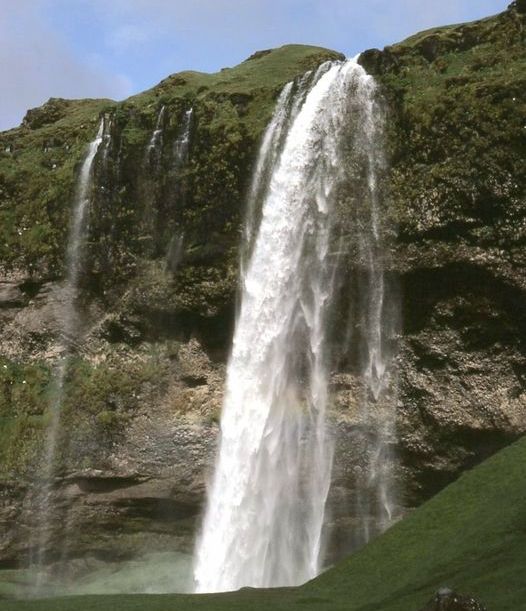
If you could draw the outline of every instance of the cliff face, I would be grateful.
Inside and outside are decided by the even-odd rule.
[[[243,204],[258,143],[283,83],[337,54],[312,47],[293,46],[257,54],[236,68],[209,75],[188,72],[170,77],[151,90],[118,104],[106,100],[52,101],[28,113],[21,128],[0,134],[0,315],[2,330],[0,373],[0,563],[11,565],[24,558],[33,517],[28,502],[53,389],[53,369],[59,350],[64,254],[76,171],[102,113],[107,116],[111,137],[107,155],[96,159],[86,267],[81,279],[83,326],[66,383],[60,471],[54,486],[55,507],[69,509],[68,525],[75,532],[71,553],[102,557],[129,556],[148,548],[189,549],[204,496],[205,479],[214,455],[226,361],[233,325]],[[361,61],[380,83],[389,109],[390,211],[399,228],[389,273],[402,294],[403,331],[399,343],[398,453],[402,508],[414,507],[458,475],[526,430],[526,335],[524,247],[526,232],[526,67],[524,6],[520,1],[500,15],[480,22],[425,32],[384,50],[364,52]],[[332,525],[343,543],[337,554],[349,550],[347,535],[356,466],[361,464],[360,441],[369,433],[358,409],[359,384],[351,366],[333,373],[333,417],[338,438]],[[178,167],[174,147],[188,109],[193,108],[188,163]],[[148,145],[164,105],[162,143],[148,154]]]
[[[526,430],[525,302],[526,176],[524,161],[526,154],[526,19],[524,3],[514,3],[503,14],[477,22],[425,32],[381,52],[373,50],[362,55],[362,62],[383,84],[392,109],[392,154],[391,199],[399,228],[394,271],[401,278],[404,325],[400,357],[400,426],[402,453],[406,465],[419,464],[414,490],[428,496],[464,469]]]
[[[275,99],[286,82],[341,54],[323,49],[296,45],[256,54],[236,68],[209,75],[189,72],[173,75],[149,91],[118,104],[106,100],[52,101],[28,113],[21,127],[1,134],[0,184],[2,203],[0,210],[2,361],[0,365],[0,468],[2,485],[0,560],[8,565],[25,556],[36,517],[29,501],[34,493],[33,473],[38,475],[40,450],[56,388],[56,362],[60,353],[65,301],[64,272],[66,245],[76,178],[88,142],[94,138],[102,114],[109,138],[95,159],[85,263],[80,280],[82,295],[78,308],[82,322],[64,388],[58,476],[53,491],[57,528],[66,513],[75,535],[72,554],[129,555],[156,542],[156,549],[191,549],[195,523],[204,495],[205,475],[213,459],[225,366],[232,330],[243,207],[261,134],[272,114]],[[186,163],[179,163],[181,131],[187,119],[189,123],[189,148]],[[50,549],[51,560],[60,554],[59,534]],[[156,127],[162,131],[154,147],[150,147]]]

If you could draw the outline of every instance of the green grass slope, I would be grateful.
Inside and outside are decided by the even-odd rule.
[[[522,439],[464,475],[455,482],[363,551],[305,587],[304,592],[318,592],[335,601],[349,597],[347,609],[398,611],[410,611],[423,605],[433,592],[441,586],[447,585],[458,591],[471,593],[485,603],[489,609],[497,611],[526,609],[526,581],[523,574],[526,569],[526,438]]]
[[[248,589],[239,592],[220,595],[106,596],[76,597],[25,602],[2,601],[1,609],[7,611],[158,611],[195,609],[212,611],[250,609],[254,611],[272,608],[276,610],[306,609],[316,611],[417,611],[427,602],[438,588],[445,585],[477,597],[492,611],[519,611],[526,608],[526,485],[525,476],[526,454],[526,438],[523,438],[463,476],[362,551],[301,588],[260,591]]]

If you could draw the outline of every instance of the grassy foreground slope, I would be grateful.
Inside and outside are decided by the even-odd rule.
[[[467,473],[363,551],[303,588],[304,592],[319,592],[336,601],[349,597],[348,609],[403,611],[417,609],[429,599],[434,590],[446,585],[458,591],[471,593],[485,603],[489,609],[497,611],[526,609],[526,582],[524,575],[526,568],[526,438],[522,439]]]
[[[4,611],[154,611],[199,609],[211,611],[245,609],[256,611],[261,609],[289,610],[293,609],[365,611],[417,611],[429,600],[437,589],[445,585],[478,598],[492,611],[519,611],[526,608],[526,483],[525,476],[526,454],[526,438],[523,438],[466,474],[362,551],[301,588],[265,591],[247,590],[231,594],[198,596],[178,595],[152,596],[100,596],[25,602],[4,602],[1,607]]]

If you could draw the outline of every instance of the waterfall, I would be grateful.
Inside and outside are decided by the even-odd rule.
[[[166,269],[175,275],[183,256],[184,248],[184,232],[176,232],[172,237],[168,246],[166,257]]]
[[[109,154],[111,149],[112,141],[113,117],[110,115],[107,119],[103,118],[102,121],[102,142],[100,143],[102,146],[102,164],[106,166]]]
[[[193,113],[193,108],[189,108],[184,114],[182,123],[173,145],[173,160],[172,169],[175,180],[175,187],[179,187],[180,172],[188,160]],[[184,230],[178,230],[171,236],[166,255],[166,269],[173,274],[176,272],[183,255],[184,247]],[[184,206],[184,191],[181,197],[181,202]]]
[[[266,129],[263,138],[258,154],[251,184],[247,205],[247,212],[243,230],[243,237],[241,261],[241,271],[244,276],[254,238],[258,222],[257,213],[263,197],[266,195],[271,172],[276,162],[282,147],[285,127],[289,119],[289,114],[294,82],[289,82],[284,87],[278,99],[272,119]]]
[[[387,311],[386,304],[387,293],[383,261],[386,257],[380,232],[378,185],[378,164],[384,162],[379,153],[384,149],[379,144],[380,135],[379,131],[381,111],[375,106],[375,85],[373,79],[368,79],[365,84],[363,93],[365,114],[365,149],[367,153],[367,184],[370,196],[370,215],[369,232],[362,234],[360,248],[363,256],[368,263],[367,286],[365,292],[367,299],[362,317],[365,322],[366,340],[364,367],[364,377],[375,404],[386,403],[391,377],[391,355],[386,344],[393,333],[393,313]],[[394,411],[390,405],[384,406],[382,417],[372,427],[376,432],[371,450],[368,471],[368,485],[375,491],[376,505],[372,512],[376,519],[377,528],[380,532],[386,529],[392,521],[396,497],[393,481],[392,467],[393,459],[390,443],[395,433]],[[372,411],[365,400],[365,411],[368,416]],[[370,539],[370,534],[366,526],[366,542]]]
[[[191,108],[185,112],[181,128],[177,138],[174,143],[174,165],[176,170],[179,170],[187,160],[190,142],[190,135],[193,113],[193,108]]]
[[[165,105],[161,106],[161,107],[157,117],[156,124],[146,149],[146,160],[151,163],[153,163],[159,159],[163,143],[163,133],[165,110]]]
[[[85,257],[85,243],[87,224],[87,215],[91,198],[93,171],[93,163],[100,146],[103,145],[103,154],[105,158],[111,141],[104,117],[100,123],[95,139],[89,144],[86,156],[81,166],[77,181],[66,253],[66,270],[60,316],[62,326],[61,349],[61,357],[55,371],[55,395],[51,406],[50,421],[47,428],[42,468],[36,500],[39,514],[36,529],[37,540],[32,546],[31,563],[37,570],[37,587],[43,585],[46,546],[52,533],[52,502],[53,486],[56,469],[57,446],[60,429],[61,412],[64,395],[64,386],[68,362],[68,357],[73,349],[79,333],[79,314],[77,308],[78,285]]]
[[[190,133],[193,114],[193,108],[189,108],[184,114],[180,130],[174,142],[173,149],[174,167],[176,171],[183,165],[186,160],[188,153],[190,141]],[[145,155],[145,159],[150,163],[158,164],[162,154],[164,126],[165,122],[166,107],[162,105],[157,116],[156,124],[146,148]]]
[[[105,121],[103,117],[100,123],[96,137],[89,145],[87,154],[81,167],[78,180],[66,253],[66,287],[70,294],[65,305],[66,323],[65,327],[66,341],[68,337],[73,338],[77,335],[78,319],[76,307],[76,295],[79,279],[84,262],[85,248],[85,234],[87,226],[87,212],[89,207],[92,184],[92,168],[95,157],[103,140],[105,150],[110,144],[110,137],[105,131]]]
[[[313,78],[307,93],[298,88],[294,97],[288,84],[280,96],[274,116],[264,137],[255,172],[257,182],[266,162],[270,167],[269,186],[265,186],[260,224],[242,280],[242,297],[227,372],[226,390],[221,423],[221,441],[200,537],[197,544],[194,574],[197,592],[234,590],[244,586],[264,587],[297,585],[317,575],[320,569],[325,504],[330,484],[333,444],[327,428],[328,374],[326,322],[333,295],[334,267],[330,251],[331,217],[345,172],[342,160],[342,144],[350,97],[357,82],[364,78],[364,71],[353,59],[344,63],[326,64]],[[277,142],[286,128],[286,136],[280,153]],[[286,106],[293,115],[287,120]]]
[[[386,278],[385,268],[389,258],[389,251],[386,245],[386,233],[390,232],[389,222],[381,208],[382,201],[381,176],[387,166],[384,152],[385,116],[374,79],[365,73],[356,82],[353,98],[354,114],[360,118],[353,125],[348,160],[359,168],[358,176],[360,201],[355,205],[351,235],[358,251],[353,262],[359,267],[356,297],[351,302],[351,307],[355,308],[357,321],[361,336],[359,372],[365,389],[361,398],[361,418],[364,426],[365,462],[362,477],[356,482],[357,508],[361,531],[356,533],[355,540],[358,546],[367,543],[373,535],[383,531],[392,523],[396,502],[396,493],[393,470],[395,459],[392,448],[396,433],[394,403],[396,399],[392,345],[397,334],[398,318],[398,301]]]
[[[328,69],[329,63],[323,63],[315,73],[309,71],[294,81],[287,83],[280,93],[273,116],[264,133],[253,174],[247,204],[247,211],[243,231],[243,242],[241,246],[241,276],[245,273],[259,222],[263,202],[268,190],[273,168],[274,168],[282,151],[287,133],[287,127],[296,117],[304,101],[312,82],[316,82],[323,72]]]
[[[192,107],[184,111],[179,118],[174,139],[169,147],[167,143],[170,135],[169,128],[170,121],[166,119],[167,109],[163,104],[159,111],[153,132],[144,152],[143,170],[145,179],[143,184],[144,218],[145,232],[152,236],[152,249],[156,256],[160,256],[167,244],[166,255],[166,269],[172,273],[176,271],[182,255],[184,232],[174,212],[178,208],[184,208],[186,194],[185,190],[186,184],[181,173],[188,160],[191,141],[192,122],[194,111]]]

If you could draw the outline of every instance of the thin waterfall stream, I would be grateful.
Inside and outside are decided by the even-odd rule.
[[[37,590],[43,586],[46,575],[44,568],[49,539],[56,524],[51,523],[53,487],[56,472],[57,452],[60,430],[65,381],[68,365],[68,359],[77,339],[80,325],[79,314],[77,307],[78,286],[85,256],[85,237],[87,226],[87,218],[93,185],[93,163],[102,144],[105,149],[111,144],[108,126],[104,117],[100,121],[95,139],[90,143],[78,176],[66,252],[66,271],[59,316],[62,326],[60,359],[55,371],[55,391],[50,412],[50,420],[47,428],[44,448],[42,472],[39,476],[38,489],[35,500],[39,510],[38,522],[36,526],[36,539],[32,545],[32,555],[31,564],[37,571],[36,584]]]
[[[184,114],[178,136],[174,142],[173,150],[174,154],[174,166],[176,170],[179,170],[187,160],[190,143],[190,136],[192,124],[193,112],[193,108],[189,108]]]
[[[161,149],[162,151],[164,120],[166,107],[162,105],[159,111],[156,122],[155,127],[153,131],[149,142],[146,149],[146,157],[150,157],[153,153],[154,155],[159,156]]]
[[[383,153],[383,131],[385,118],[382,109],[376,102],[376,83],[370,78],[363,82],[359,93],[363,100],[363,121],[357,138],[365,158],[366,196],[369,206],[362,213],[358,242],[358,248],[365,271],[360,289],[360,323],[363,331],[362,350],[362,375],[365,385],[362,407],[364,421],[374,433],[370,439],[367,450],[368,460],[365,479],[358,492],[362,503],[359,513],[362,521],[363,537],[362,543],[367,543],[373,535],[384,531],[392,523],[397,499],[393,473],[394,456],[392,448],[396,432],[393,390],[393,356],[390,344],[397,331],[397,301],[386,281],[385,265],[388,254],[382,234],[379,176],[386,162]],[[370,526],[371,517],[374,521],[374,532]]]

